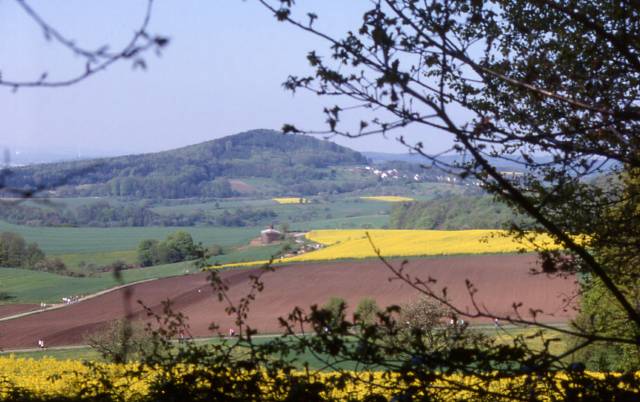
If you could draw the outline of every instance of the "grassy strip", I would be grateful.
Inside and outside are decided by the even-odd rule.
[[[517,252],[505,252],[501,253],[491,252],[485,253],[467,253],[445,254],[436,255],[431,254],[404,256],[400,255],[396,256],[385,256],[383,257],[393,263],[403,261],[412,261],[428,259],[440,259],[475,256],[495,256],[518,255],[534,255],[534,252],[521,253]],[[275,259],[272,264],[273,266],[308,265],[306,264],[329,263],[352,262],[375,261],[379,261],[379,257],[374,256],[360,258],[352,257],[329,259],[308,260],[300,261],[285,259]],[[260,260],[225,264],[217,266],[211,266],[210,269],[230,269],[253,268],[267,264],[270,260]]]
[[[523,337],[528,347],[534,350],[542,351],[544,340],[553,337],[559,340],[550,343],[550,352],[557,355],[566,351],[569,345],[567,339],[547,330],[538,335],[539,329],[530,327],[525,328],[508,325],[496,327],[492,324],[473,326],[469,327],[469,331],[478,331],[489,337],[494,338],[497,344],[512,344],[517,337]],[[18,352],[7,352],[3,353],[22,358],[32,358],[38,360],[46,357],[50,357],[60,360],[86,360],[97,361],[101,360],[100,355],[88,346],[74,346],[72,347],[63,347],[44,350],[37,350]],[[317,356],[307,350],[302,353],[296,355],[300,369],[307,363],[311,369],[321,369],[326,367],[323,361],[329,356]],[[280,335],[260,335],[253,338],[254,345],[261,345],[280,337]],[[222,342],[221,338],[213,337],[209,338],[196,339],[196,343],[207,344],[214,344]],[[355,362],[344,362],[336,365],[341,368],[348,370],[357,370],[360,366]]]

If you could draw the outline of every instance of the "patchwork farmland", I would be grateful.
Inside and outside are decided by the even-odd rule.
[[[201,337],[217,335],[208,329],[213,321],[224,331],[235,326],[235,318],[225,313],[226,304],[218,301],[207,281],[207,273],[154,280],[111,292],[60,309],[42,312],[10,320],[0,321],[0,344],[4,349],[32,347],[36,339],[44,339],[50,346],[81,344],[88,334],[106,327],[110,321],[124,317],[128,311],[138,320],[148,320],[138,300],[158,314],[162,313],[162,301],[170,300],[175,311],[184,313],[189,319],[191,335]],[[321,305],[334,296],[344,298],[351,312],[362,298],[373,297],[382,306],[407,303],[421,295],[405,282],[389,280],[395,276],[379,261],[319,263],[283,266],[271,272],[258,269],[227,270],[221,273],[221,277],[229,287],[228,293],[231,301],[237,302],[250,291],[250,276],[260,275],[265,287],[250,309],[248,324],[263,334],[274,334],[282,331],[277,318],[285,317],[297,306]],[[405,268],[405,273],[425,280],[433,279],[431,286],[439,291],[445,287],[453,304],[472,312],[474,307],[466,284],[467,279],[478,291],[474,296],[475,302],[495,315],[514,317],[518,314],[530,319],[530,309],[544,311],[537,316],[542,323],[565,323],[574,317],[574,308],[566,298],[576,290],[575,277],[549,279],[542,275],[532,276],[529,271],[537,266],[536,256],[527,255],[506,255],[502,256],[466,256],[420,259],[411,261]],[[513,303],[523,303],[517,312],[513,310]],[[480,319],[474,323],[488,323],[487,319]],[[400,261],[392,260],[392,264],[399,266]]]

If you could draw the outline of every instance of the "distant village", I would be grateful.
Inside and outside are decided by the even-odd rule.
[[[447,174],[440,171],[438,175],[431,172],[423,173],[404,173],[395,168],[385,169],[367,165],[362,167],[357,167],[352,170],[362,174],[369,175],[374,175],[382,181],[388,181],[401,180],[417,182],[435,182],[446,183],[457,185],[483,187],[482,181],[469,179],[463,180],[459,176],[452,174]],[[524,178],[524,173],[517,171],[499,171],[506,179],[519,184]]]

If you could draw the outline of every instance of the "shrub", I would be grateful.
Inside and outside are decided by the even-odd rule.
[[[411,303],[402,306],[400,312],[400,321],[404,327],[410,330],[418,330],[424,332],[428,332],[444,324],[453,317],[452,313],[446,308],[434,300],[423,297]]]
[[[58,274],[64,274],[68,272],[66,266],[62,260],[56,257],[57,258],[46,258],[39,261],[34,265],[33,269],[41,271],[53,273]]]
[[[380,310],[375,300],[368,297],[364,297],[359,303],[355,310],[356,320],[360,322],[365,325],[371,325],[375,324],[377,314]]]
[[[223,247],[217,244],[212,244],[208,249],[210,256],[218,256],[224,254],[224,252]]]
[[[345,300],[340,297],[333,296],[322,306],[322,310],[327,313],[328,317],[327,322],[332,328],[339,326],[346,318],[346,309],[347,305]]]
[[[34,268],[36,264],[45,258],[45,255],[36,243],[32,243],[28,244],[22,236],[18,234],[10,232],[5,232],[0,234],[0,267],[11,267]]]
[[[152,338],[148,336],[143,326],[138,323],[133,323],[124,319],[111,322],[106,328],[101,331],[92,334],[85,337],[85,342],[100,354],[102,358],[109,362],[122,363],[133,360],[151,352],[153,348]]]

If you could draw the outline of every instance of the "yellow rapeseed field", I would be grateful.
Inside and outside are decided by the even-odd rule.
[[[148,391],[148,385],[141,381],[131,380],[125,376],[126,370],[133,367],[129,365],[113,365],[102,363],[94,363],[96,367],[104,372],[113,382],[113,387],[107,390],[98,380],[97,376],[93,376],[91,370],[79,360],[60,360],[46,357],[40,360],[17,358],[13,356],[0,358],[0,378],[3,382],[0,392],[0,399],[5,399],[13,387],[29,391],[40,397],[50,398],[63,396],[69,398],[80,398],[82,388],[90,388],[98,392],[119,392],[126,399],[135,399]],[[92,395],[84,395],[89,398]]]
[[[559,245],[553,242],[549,236],[543,235],[536,236],[535,244],[528,241],[520,242],[507,235],[507,231],[495,230],[420,230],[353,229],[349,230],[315,230],[306,234],[306,239],[326,246],[319,250],[277,260],[276,262],[299,262],[324,261],[346,259],[362,259],[376,257],[376,252],[373,246],[379,249],[381,255],[387,257],[407,257],[473,254],[514,253],[521,251],[535,251],[535,245],[548,250],[559,249]],[[227,267],[265,264],[268,261],[257,261],[249,263],[226,264],[220,267]],[[371,238],[370,242],[367,233]]]
[[[0,377],[2,384],[0,391],[0,399],[6,399],[11,391],[21,390],[29,392],[43,399],[64,398],[90,399],[97,394],[108,395],[115,400],[130,400],[143,399],[148,392],[150,384],[162,372],[158,369],[143,368],[140,378],[127,376],[127,371],[139,367],[133,363],[122,365],[92,362],[107,382],[101,382],[95,372],[79,361],[44,358],[40,360],[18,358],[10,356],[0,358]],[[529,389],[534,388],[541,395],[560,397],[558,389],[550,389],[548,384],[541,382],[533,385],[530,377],[520,376],[513,377],[487,376],[485,380],[472,375],[449,374],[428,381],[428,387],[417,380],[412,386],[424,389],[424,393],[443,399],[463,401],[489,393],[493,396],[492,400],[508,399],[507,390],[528,384]],[[322,393],[322,397],[333,400],[349,399],[354,400],[363,400],[368,396],[377,395],[389,399],[408,386],[392,373],[374,372],[346,372],[348,376],[341,389],[330,386],[328,391]],[[291,374],[311,381],[332,384],[338,380],[338,374],[329,372],[314,373],[310,379],[305,372],[295,372]],[[260,387],[266,399],[279,399],[272,388],[273,379],[265,372]],[[193,371],[186,366],[177,366],[173,369],[177,380],[183,379],[191,386],[195,386],[189,373]],[[588,372],[584,373],[593,380],[601,380],[605,377],[600,373]],[[555,380],[559,382],[567,379],[566,373],[558,373]],[[235,375],[238,380],[242,374],[229,372],[228,376]],[[202,380],[197,383],[206,388],[207,384]]]
[[[521,250],[534,251],[534,245],[528,242],[523,244],[508,236],[506,232],[497,230],[459,230],[455,231],[433,230],[386,230],[382,229],[364,230],[356,229],[354,230],[323,230],[311,231],[306,236],[309,240],[328,246],[320,250],[294,257],[291,260],[306,261],[313,259],[321,259],[369,258],[377,256],[374,247],[380,250],[381,255],[388,257],[399,256],[427,256],[461,254],[514,253]],[[538,236],[536,244],[543,245],[547,248],[558,249],[558,245],[554,244],[548,236]]]
[[[359,198],[362,198],[360,199],[377,201],[394,202],[409,202],[414,201],[414,199],[409,197],[399,196],[364,196]]]
[[[303,204],[308,203],[311,201],[309,200],[304,198],[298,197],[281,197],[279,198],[274,198],[271,200],[275,201],[280,204]]]

